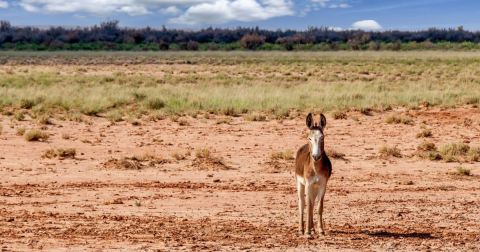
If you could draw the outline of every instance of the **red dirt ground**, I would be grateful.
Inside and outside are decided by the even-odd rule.
[[[346,160],[333,159],[333,173],[327,189],[324,214],[327,231],[325,236],[315,236],[311,239],[297,235],[297,206],[292,161],[271,162],[271,154],[280,151],[294,151],[305,142],[304,118],[283,121],[249,122],[237,117],[230,124],[217,124],[216,119],[188,118],[189,126],[181,126],[169,120],[143,122],[139,127],[123,122],[113,125],[103,118],[90,118],[92,124],[54,120],[54,125],[45,126],[50,138],[45,142],[28,142],[16,134],[18,127],[38,128],[34,121],[15,122],[3,115],[0,120],[3,129],[0,139],[0,242],[2,251],[44,250],[49,251],[95,250],[99,251],[120,250],[148,251],[181,250],[309,250],[480,250],[480,163],[450,163],[422,160],[414,156],[417,145],[424,140],[415,137],[422,127],[431,128],[434,136],[428,140],[439,145],[452,142],[463,142],[480,147],[480,109],[466,107],[446,110],[434,109],[409,112],[415,121],[414,125],[394,125],[384,123],[387,116],[400,110],[366,116],[351,111],[346,120],[334,120],[327,115],[326,148],[346,154]],[[50,148],[76,148],[76,159],[42,158],[42,154]],[[385,144],[400,148],[403,158],[378,159],[378,149]],[[452,175],[458,165],[472,170],[473,176]],[[199,159],[195,157],[196,150],[208,148],[213,158]],[[61,135],[70,135],[68,140]]]

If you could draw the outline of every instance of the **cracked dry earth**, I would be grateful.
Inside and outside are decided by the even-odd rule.
[[[3,128],[0,141],[0,242],[2,251],[44,250],[49,251],[102,251],[117,250],[132,251],[199,250],[278,250],[425,250],[480,250],[480,163],[464,163],[460,165],[472,171],[473,176],[451,175],[459,164],[422,160],[413,156],[417,145],[424,140],[414,137],[424,127],[432,129],[433,136],[430,140],[438,145],[451,142],[465,142],[473,146],[480,146],[480,112],[478,108],[465,107],[447,110],[427,109],[410,112],[415,125],[394,125],[384,123],[389,114],[403,112],[398,110],[366,116],[351,111],[346,120],[334,120],[327,115],[326,147],[346,154],[345,160],[333,159],[333,173],[327,190],[324,214],[327,230],[326,236],[309,239],[297,235],[297,209],[293,170],[271,167],[271,153],[282,151],[294,151],[305,142],[304,117],[284,121],[250,122],[235,117],[229,124],[217,124],[215,119],[188,118],[189,126],[182,126],[168,119],[155,122],[144,122],[137,126],[124,122],[112,125],[103,118],[90,118],[91,124],[56,120],[44,130],[51,136],[46,142],[28,142],[15,134],[18,127],[40,127],[30,120],[12,123],[11,118],[3,116],[0,121]],[[76,159],[42,158],[42,153],[51,148],[76,148]],[[148,156],[151,160],[131,159],[140,164],[120,169],[105,165],[110,160],[135,156]],[[208,148],[212,155],[219,158],[221,166],[203,165],[195,157],[196,150]],[[378,149],[385,144],[399,147],[404,157],[383,159],[378,158]],[[282,167],[293,167],[293,161],[287,159]]]

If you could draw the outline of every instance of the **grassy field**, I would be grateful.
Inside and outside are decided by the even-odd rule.
[[[130,53],[46,52],[35,53],[23,52],[1,52],[0,57],[0,108],[6,113],[15,113],[28,109],[33,116],[63,112],[67,114],[81,114],[107,116],[115,120],[124,116],[139,117],[146,115],[194,114],[204,112],[232,115],[260,112],[286,117],[292,110],[320,110],[324,111],[358,109],[387,109],[392,106],[416,107],[422,105],[450,107],[460,105],[480,103],[480,52],[302,52],[157,52]]]

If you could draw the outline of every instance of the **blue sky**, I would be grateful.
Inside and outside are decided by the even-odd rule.
[[[274,29],[283,28],[304,29],[310,26],[326,26],[341,29],[355,28],[369,30],[417,30],[431,27],[448,28],[454,28],[462,25],[469,30],[480,30],[480,1],[476,0],[335,0],[303,0],[299,1],[285,0],[0,0],[0,20],[9,20],[13,25],[58,26],[84,26],[96,24],[106,20],[119,20],[121,26],[140,27],[148,26],[157,27],[164,25],[171,28],[180,28],[195,29],[211,26],[217,27],[258,26],[262,28]]]

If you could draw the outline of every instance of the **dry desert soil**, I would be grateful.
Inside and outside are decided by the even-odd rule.
[[[100,251],[243,250],[247,251],[270,250],[282,251],[355,250],[470,250],[480,250],[480,162],[465,163],[425,160],[415,156],[417,146],[426,139],[415,137],[424,128],[431,128],[433,136],[427,139],[439,146],[446,143],[461,142],[478,147],[480,143],[480,109],[473,107],[461,107],[449,109],[424,108],[407,112],[401,109],[364,115],[358,112],[349,112],[346,120],[335,120],[327,114],[326,149],[344,153],[346,157],[333,159],[333,174],[328,184],[324,214],[327,229],[325,236],[314,235],[311,239],[297,235],[297,206],[292,159],[272,159],[272,155],[279,152],[293,154],[305,141],[306,130],[303,116],[281,121],[251,122],[239,117],[224,120],[219,116],[187,118],[180,124],[171,120],[112,123],[103,118],[91,117],[85,122],[53,120],[51,125],[40,126],[32,119],[14,123],[11,117],[1,115],[2,132],[0,136],[0,251],[42,250],[47,251]],[[46,141],[29,142],[17,134],[18,127],[29,129],[42,127],[49,137]],[[413,124],[388,124],[384,121],[390,114],[407,113],[413,118]],[[402,157],[380,158],[378,149],[384,145],[399,147]],[[47,149],[74,148],[77,155],[61,157],[54,151],[48,155]],[[454,174],[458,166],[471,170],[472,176]]]

